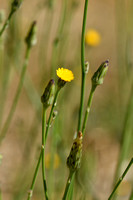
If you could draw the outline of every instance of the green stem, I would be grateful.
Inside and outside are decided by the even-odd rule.
[[[9,15],[2,28],[0,31],[0,37],[1,37],[4,31],[8,26],[12,16],[14,12],[12,9],[10,13],[9,14]]]
[[[0,144],[4,138],[6,134],[10,124],[13,117],[13,115],[15,111],[17,103],[19,99],[19,98],[22,88],[24,80],[27,67],[29,59],[30,52],[31,48],[27,47],[26,52],[25,59],[21,74],[19,82],[15,96],[10,110],[9,114],[5,123],[2,129],[0,137]]]
[[[78,123],[78,131],[81,130],[82,117],[83,113],[84,98],[85,88],[85,81],[86,77],[85,72],[85,32],[86,24],[87,16],[88,0],[85,0],[84,11],[83,21],[82,28],[81,44],[81,65],[82,69],[81,67],[82,74],[81,85],[81,89],[80,104],[79,114]],[[73,197],[73,190],[74,180],[72,180],[71,187],[71,200]]]
[[[45,175],[46,177],[45,172],[45,147],[44,149],[45,145],[45,141],[46,143],[45,139],[45,135],[46,121],[46,109],[43,105],[42,123],[42,173],[43,183],[45,196],[46,200],[50,199],[48,197],[47,187],[46,180]]]
[[[46,129],[45,138],[45,140],[43,137],[43,139],[45,143],[43,144],[46,144],[47,137],[49,129],[52,116],[54,109],[54,108],[56,105],[57,98],[59,91],[59,89],[57,89],[54,99],[50,113]],[[41,150],[39,158],[36,169],[34,174],[33,179],[30,190],[30,192],[29,192],[27,200],[30,200],[31,199],[34,188],[35,181],[37,176],[39,167],[41,162],[42,154],[42,152],[43,151]],[[42,149],[44,148],[45,150],[45,146],[42,146]]]
[[[81,130],[82,117],[83,113],[84,98],[85,88],[85,29],[86,25],[87,13],[88,4],[88,0],[85,0],[84,12],[83,21],[82,29],[81,44],[81,58],[82,74],[81,92],[80,103],[79,115],[78,124],[78,131]]]
[[[72,179],[74,174],[75,173],[70,171],[67,181],[64,194],[62,200],[66,200],[67,195],[69,188],[71,184]]]
[[[38,161],[35,171],[32,182],[30,189],[28,193],[28,197],[27,200],[30,200],[32,196],[35,183],[36,178],[38,173],[39,168],[42,156],[42,149],[38,160]]]
[[[95,88],[97,87],[92,86],[89,97],[86,110],[84,119],[82,129],[82,133],[84,137],[84,132],[85,130],[88,117],[88,116],[90,112],[91,105],[94,94]]]
[[[57,98],[59,91],[59,89],[57,89],[54,100],[52,106],[51,110],[47,124],[45,138],[46,141],[47,139],[47,137],[50,125],[52,116],[53,114],[54,109],[56,105]]]
[[[132,137],[133,127],[132,123],[133,115],[133,83],[132,85],[131,92],[130,92],[131,94],[130,95],[126,113],[124,126],[122,138],[120,150],[120,153],[117,167],[115,175],[115,181],[117,180],[120,174],[120,170],[123,160],[127,157],[129,150],[130,147],[132,142]]]
[[[109,200],[111,200],[113,195],[117,189],[118,187],[121,183],[123,179],[127,173],[133,163],[133,158],[132,158],[127,167],[122,175],[119,179],[114,188],[111,194],[108,199]]]

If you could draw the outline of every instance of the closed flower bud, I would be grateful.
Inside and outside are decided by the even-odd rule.
[[[12,11],[15,12],[20,6],[22,2],[22,0],[14,0],[12,3]]]
[[[98,69],[94,74],[91,79],[92,81],[92,85],[95,86],[103,84],[104,78],[107,72],[109,63],[109,60],[106,60],[106,61],[102,63]]]
[[[26,37],[25,40],[26,43],[29,48],[35,45],[37,42],[36,34],[37,30],[36,26],[36,22],[35,20],[32,24]]]
[[[51,79],[48,84],[47,87],[46,87],[44,92],[42,96],[41,97],[41,101],[46,108],[52,104],[53,102],[55,91],[55,83],[53,79]]]
[[[71,172],[75,172],[76,170],[80,168],[81,159],[82,153],[82,132],[79,131],[78,134],[77,138],[74,140],[70,153],[67,159],[67,165],[69,169]]]

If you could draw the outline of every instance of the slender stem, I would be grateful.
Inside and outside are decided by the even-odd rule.
[[[54,109],[54,108],[56,105],[57,98],[59,91],[59,89],[57,89],[54,99],[51,110],[48,121],[46,129],[45,138],[46,139],[42,139],[46,141],[45,142],[44,144],[46,144],[47,137],[49,129],[52,116]],[[30,190],[30,194],[29,192],[27,200],[30,200],[31,199],[34,188],[35,181],[37,176],[39,167],[41,162],[42,154],[42,150],[41,150],[39,158],[36,169],[34,174],[33,179]],[[42,149],[46,147],[44,146],[42,146]]]
[[[120,184],[121,184],[122,181],[125,176],[133,163],[133,158],[132,158],[127,167],[122,175],[119,179],[114,188],[111,194],[108,199],[109,200],[111,200],[112,197],[115,192]]]
[[[82,74],[81,85],[81,89],[80,104],[79,114],[78,123],[78,131],[81,130],[82,117],[83,113],[84,98],[85,88],[85,81],[86,77],[85,72],[85,30],[86,26],[87,14],[88,4],[88,0],[85,0],[84,11],[83,20],[82,29],[81,44],[81,65],[82,69],[81,67]],[[72,188],[71,191],[73,191],[73,188],[74,182],[72,179],[71,188]],[[71,198],[72,200],[73,196],[71,193]]]
[[[32,196],[35,183],[36,178],[38,173],[39,168],[42,156],[42,149],[38,160],[38,161],[35,171],[32,182],[30,189],[28,193],[28,197],[27,200],[30,200]]]
[[[132,139],[133,127],[132,123],[133,115],[133,83],[132,86],[129,99],[128,102],[127,110],[126,113],[124,126],[123,131],[122,139],[120,149],[120,153],[118,162],[115,174],[115,181],[117,180],[120,174],[120,170],[122,163],[127,156],[129,151],[130,145],[131,147]]]
[[[31,48],[27,47],[26,52],[24,64],[22,69],[20,78],[16,93],[11,107],[9,114],[5,123],[2,129],[0,137],[0,143],[1,143],[5,136],[8,130],[10,124],[13,117],[13,115],[15,111],[19,98],[22,88],[24,80],[27,67],[29,59],[30,52]]]
[[[57,98],[59,91],[59,89],[57,89],[54,100],[52,106],[49,117],[47,124],[45,138],[46,141],[49,129],[52,116],[54,109],[56,105]]]
[[[82,133],[84,137],[84,132],[85,130],[88,117],[88,116],[90,112],[91,105],[94,94],[95,88],[97,88],[92,86],[89,97],[86,110],[84,119],[82,129]]]
[[[85,0],[84,12],[83,21],[82,29],[81,44],[81,58],[82,74],[81,92],[80,103],[79,115],[78,124],[78,131],[81,130],[82,117],[83,113],[84,98],[85,86],[85,29],[86,25],[87,13],[88,4],[88,0]]]
[[[45,151],[44,146],[45,148],[45,141],[46,143],[45,139],[45,135],[46,121],[46,109],[43,105],[42,121],[42,173],[43,183],[45,196],[46,200],[50,199],[48,197],[47,187],[45,175]]]
[[[9,15],[2,28],[0,31],[0,37],[1,37],[4,31],[8,26],[11,18],[14,12],[12,9],[10,13],[9,14]]]
[[[67,181],[64,193],[62,200],[66,200],[67,195],[69,188],[71,184],[72,179],[74,174],[75,173],[70,171]]]

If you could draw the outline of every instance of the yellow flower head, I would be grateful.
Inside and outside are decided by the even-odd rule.
[[[100,35],[96,30],[92,29],[91,29],[87,31],[85,36],[85,40],[86,44],[88,44],[90,46],[98,46],[100,43],[101,39]]]
[[[56,71],[57,76],[62,80],[66,82],[69,82],[73,80],[74,79],[74,75],[73,75],[72,71],[64,68],[58,68]]]

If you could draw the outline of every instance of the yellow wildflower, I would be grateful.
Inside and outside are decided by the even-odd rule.
[[[73,80],[74,79],[74,75],[73,75],[72,71],[64,68],[58,68],[56,71],[58,77],[62,80],[66,82],[69,82]]]
[[[53,168],[56,169],[59,167],[60,163],[60,159],[58,155],[58,154],[55,153],[54,156]],[[45,165],[47,169],[49,169],[51,160],[51,156],[49,152],[47,155],[46,153],[45,160]]]
[[[93,29],[89,29],[86,33],[85,36],[85,40],[86,44],[88,44],[90,46],[98,46],[100,43],[101,39],[100,35],[97,31]]]

